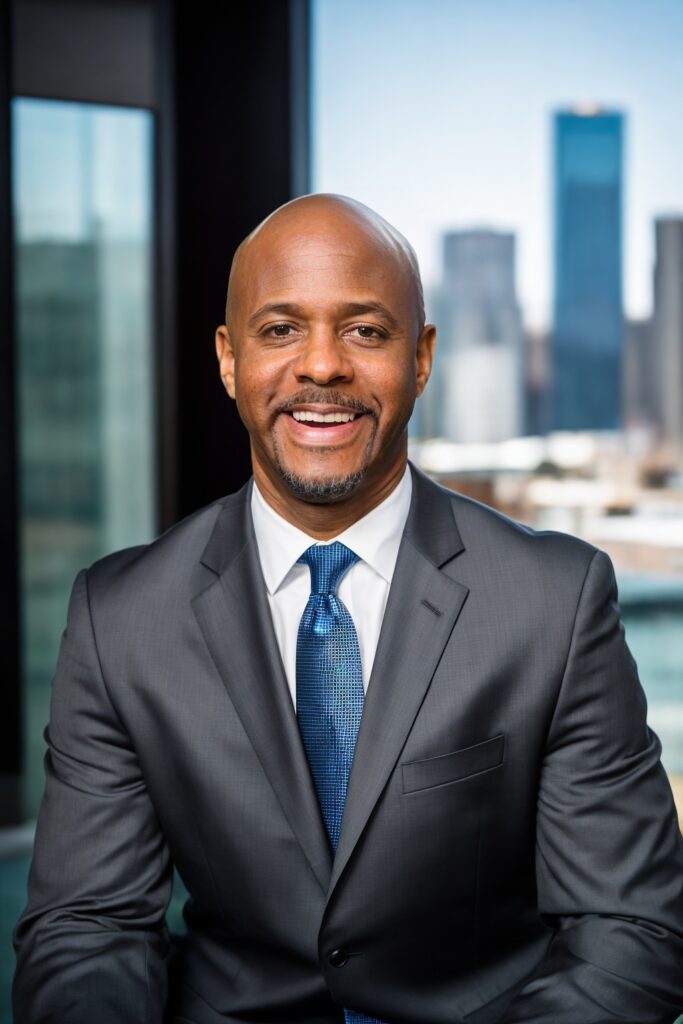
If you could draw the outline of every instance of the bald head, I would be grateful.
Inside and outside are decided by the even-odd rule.
[[[416,327],[419,333],[425,322],[424,299],[417,258],[412,247],[402,234],[378,214],[363,204],[348,197],[332,194],[312,194],[295,199],[278,208],[266,218],[242,241],[234,255],[229,276],[226,307],[226,324],[230,324],[238,307],[244,282],[267,265],[270,251],[286,246],[289,252],[308,251],[317,245],[335,243],[342,252],[346,246],[350,252],[360,244],[386,267],[388,272],[401,275],[414,304]]]

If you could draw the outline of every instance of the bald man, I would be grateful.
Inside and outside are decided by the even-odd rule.
[[[605,553],[565,533],[537,532],[431,481],[407,460],[407,420],[431,373],[436,328],[426,323],[416,259],[407,241],[378,215],[346,197],[322,195],[297,199],[274,212],[240,245],[231,269],[226,316],[215,337],[220,376],[249,433],[254,474],[241,490],[194,514],[152,544],[110,555],[77,575],[53,686],[45,782],[26,906],[16,928],[15,1024],[361,1024],[609,1024],[671,1024],[683,1007],[683,846],[657,738],[646,725],[646,702],[621,627],[613,567]],[[172,957],[164,921],[175,864],[191,896],[185,908],[187,932]]]

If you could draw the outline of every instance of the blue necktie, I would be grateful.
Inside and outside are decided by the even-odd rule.
[[[332,850],[337,850],[348,783],[363,706],[362,667],[357,633],[349,611],[336,595],[336,590],[343,575],[360,557],[339,541],[328,545],[311,545],[297,561],[309,565],[311,577],[311,593],[299,626],[296,659],[296,697],[298,722]],[[344,1024],[382,1024],[374,1018],[344,1009]]]
[[[311,577],[311,593],[299,626],[296,661],[297,717],[323,816],[333,852],[338,843],[348,783],[364,698],[360,652],[355,626],[348,610],[335,593],[342,576],[359,559],[356,554],[339,541],[329,545],[311,545],[297,561],[309,565]]]

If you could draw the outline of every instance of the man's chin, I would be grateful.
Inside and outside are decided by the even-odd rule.
[[[319,504],[332,503],[344,500],[353,494],[365,477],[366,473],[365,468],[353,473],[342,476],[330,477],[311,477],[295,474],[280,467],[281,477],[291,494],[303,501]]]

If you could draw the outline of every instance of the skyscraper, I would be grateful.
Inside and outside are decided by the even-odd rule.
[[[655,223],[656,255],[654,278],[654,329],[656,356],[659,423],[662,439],[673,462],[683,469],[683,216],[658,218]]]
[[[515,289],[515,236],[511,233],[483,229],[448,232],[444,237],[444,269],[439,298],[439,326],[442,339],[441,394],[443,405],[443,433],[451,440],[463,442],[490,442],[503,440],[521,433],[523,420],[522,334],[521,317]]]
[[[591,108],[556,113],[554,127],[554,302],[551,423],[555,429],[615,429],[621,425],[621,395],[623,328],[622,289],[622,216],[623,114]]]
[[[624,347],[623,400],[624,426],[627,428],[654,429],[661,421],[659,377],[655,343],[653,333],[653,322],[651,318],[637,319],[626,318],[624,330]]]

